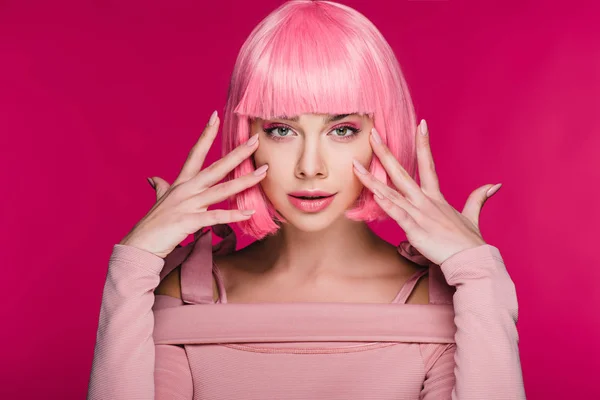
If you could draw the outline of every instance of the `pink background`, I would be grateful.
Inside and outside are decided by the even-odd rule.
[[[102,290],[111,248],[147,213],[156,198],[145,177],[157,174],[172,183],[213,109],[223,110],[229,78],[238,50],[253,27],[282,1],[152,2],[147,1],[94,1],[59,2],[0,1],[0,176],[3,183],[1,217],[4,256],[1,298],[0,399],[85,398],[93,353]],[[482,184],[503,182],[504,186],[483,208],[481,225],[485,240],[500,249],[518,289],[520,350],[528,399],[598,398],[600,313],[598,237],[600,164],[599,157],[600,34],[594,9],[579,2],[485,1],[395,1],[357,0],[344,2],[371,18],[395,50],[411,88],[418,117],[427,119],[441,187],[448,200],[460,211],[470,192]],[[390,222],[375,227],[387,240],[398,244],[405,236]],[[217,144],[207,164],[219,158]]]

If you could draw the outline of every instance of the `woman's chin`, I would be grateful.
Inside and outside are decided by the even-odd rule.
[[[292,207],[293,208],[287,209],[283,214],[279,209],[279,213],[286,219],[286,223],[291,225],[300,231],[309,232],[318,232],[323,230],[330,226],[339,218],[344,216],[343,211],[336,212],[335,210],[324,210],[320,212],[314,213],[303,212]]]

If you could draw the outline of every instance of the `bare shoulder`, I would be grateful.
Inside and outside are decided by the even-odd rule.
[[[246,261],[247,250],[252,247],[248,247],[234,251],[230,253],[221,255],[213,254],[212,257],[213,261],[217,266],[222,278],[225,277],[225,281],[234,281],[235,274],[230,271],[240,269],[238,265],[249,265]],[[181,266],[178,266],[165,276],[154,291],[154,295],[165,295],[180,299],[182,298],[181,291],[181,279],[180,275]],[[212,276],[213,300],[216,301],[219,299],[219,290],[214,276]]]
[[[182,298],[181,292],[180,275],[180,265],[172,271],[162,280],[154,291],[154,295],[165,295],[180,299]],[[212,280],[213,292],[213,299],[216,301],[219,295],[218,290],[214,276]]]
[[[180,274],[180,266],[178,266],[162,279],[158,286],[154,291],[154,295],[165,295],[181,299]]]
[[[265,267],[270,262],[266,259],[270,256],[260,252],[251,245],[243,249],[224,255],[215,255],[213,259],[218,268],[226,288],[226,292],[230,294],[239,288],[254,284],[260,284],[260,277]],[[387,266],[380,269],[380,280],[386,280],[393,279],[400,286],[416,273],[423,270],[423,266],[415,263],[399,255],[395,247],[388,245],[387,254],[378,259],[378,264]],[[406,304],[429,304],[429,281],[427,273],[418,280],[406,301]]]
[[[412,261],[398,253],[397,246],[393,245],[386,241],[381,240],[383,250],[379,252],[386,259],[385,263],[388,263],[403,271],[403,274],[406,279],[423,270],[424,267]],[[405,304],[429,304],[429,274],[425,274],[420,277],[406,301]]]
[[[429,304],[429,283],[428,274],[426,274],[420,278],[414,288],[412,292],[408,298],[405,304]]]
[[[226,254],[213,255],[213,261],[217,267],[221,275],[230,286],[234,286],[240,281],[244,281],[251,276],[255,276],[264,270],[268,257],[261,253],[257,245],[257,240],[249,245]]]

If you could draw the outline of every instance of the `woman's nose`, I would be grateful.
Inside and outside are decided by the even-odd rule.
[[[322,154],[322,152],[317,142],[313,143],[307,139],[301,149],[301,153],[296,164],[296,176],[303,179],[310,178],[320,177],[322,178],[327,176],[326,162]]]

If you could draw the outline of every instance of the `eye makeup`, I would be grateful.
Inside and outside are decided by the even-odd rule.
[[[335,139],[333,140],[345,142],[355,139],[358,134],[362,132],[360,128],[357,124],[349,122],[344,123],[332,127],[330,132]],[[287,138],[292,136],[293,131],[291,127],[281,123],[266,123],[262,128],[268,137],[276,141],[286,140]],[[341,132],[347,131],[345,135],[338,135],[337,132]],[[279,131],[280,135],[276,134],[277,130],[282,130],[283,132]]]

